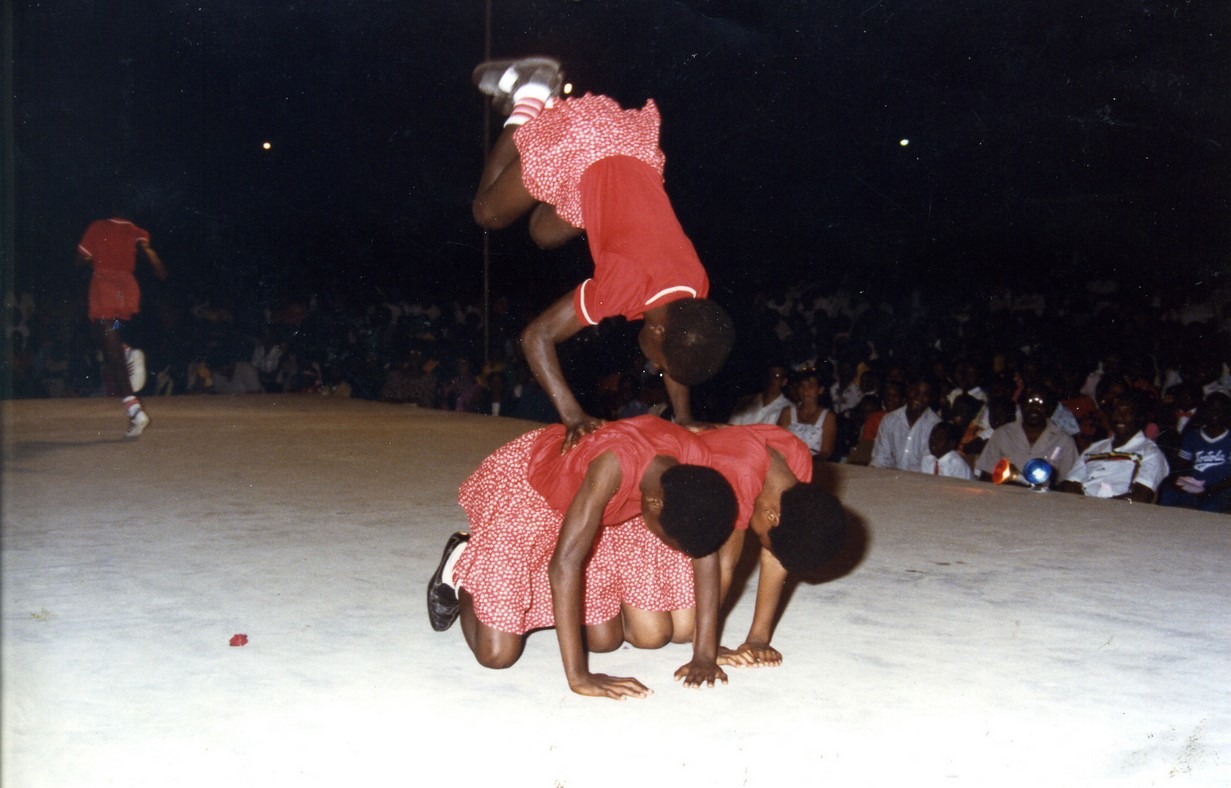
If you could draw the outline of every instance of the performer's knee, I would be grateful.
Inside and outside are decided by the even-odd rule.
[[[499,641],[493,641],[489,639],[481,638],[473,651],[477,660],[482,666],[493,669],[505,669],[516,663],[522,651],[520,640],[515,645],[509,642]]]

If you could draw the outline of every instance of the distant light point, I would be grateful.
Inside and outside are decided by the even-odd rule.
[[[272,146],[271,142],[266,141],[261,144],[262,149],[267,151],[271,150]]]
[[[899,145],[902,147],[906,147],[910,144],[910,140],[906,138],[904,138],[899,141]]]
[[[572,83],[566,83],[563,85],[562,92],[563,94],[568,95],[572,93],[573,87]]]

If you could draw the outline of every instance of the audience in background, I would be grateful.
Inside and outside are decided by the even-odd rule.
[[[1017,294],[1001,287],[992,297],[963,299],[953,292],[924,295],[894,282],[875,292],[800,285],[777,291],[748,290],[745,303],[724,303],[738,322],[736,352],[718,377],[692,391],[694,415],[698,420],[777,423],[788,401],[790,370],[814,368],[825,395],[838,397],[826,414],[836,425],[830,461],[868,464],[886,418],[905,407],[905,382],[926,383],[936,395],[925,411],[964,430],[956,450],[972,465],[1000,459],[982,454],[995,429],[1008,424],[1029,435],[1033,395],[1056,403],[1047,421],[1074,439],[1077,452],[1115,438],[1110,411],[1125,393],[1136,396],[1142,419],[1141,432],[1177,470],[1159,490],[1164,497],[1208,510],[1226,509],[1225,499],[1208,493],[1216,480],[1194,494],[1176,486],[1180,477],[1202,481],[1219,422],[1202,414],[1209,393],[1231,391],[1231,289],[1122,289],[1112,295],[1057,274],[1054,283]],[[498,296],[486,332],[480,306],[381,291],[338,277],[299,296],[270,296],[267,289],[212,290],[186,276],[166,291],[152,291],[146,308],[130,327],[134,343],[145,350],[151,377],[145,395],[217,392],[247,374],[237,369],[251,363],[264,391],[358,397],[430,408],[448,406],[550,422],[557,418],[519,355],[518,333],[541,305]],[[101,396],[108,387],[80,320],[80,295],[9,293],[4,306],[6,397]],[[654,373],[630,347],[627,325],[610,320],[559,347],[562,367],[587,407],[615,418],[662,408]],[[463,358],[471,360],[466,376],[443,396]],[[933,427],[929,424],[914,453],[922,462]],[[237,372],[228,372],[221,356],[234,359]]]

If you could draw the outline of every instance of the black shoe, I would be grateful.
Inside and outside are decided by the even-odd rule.
[[[430,580],[427,589],[427,605],[429,618],[432,628],[436,631],[444,631],[451,627],[459,613],[459,605],[456,593],[451,586],[443,582],[442,577],[446,563],[451,555],[458,546],[469,539],[469,533],[458,532],[450,536],[445,546],[441,560]]]

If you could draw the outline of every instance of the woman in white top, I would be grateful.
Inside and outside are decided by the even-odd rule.
[[[826,461],[833,455],[837,433],[837,425],[834,413],[820,404],[821,385],[816,370],[810,369],[799,372],[793,395],[797,403],[784,408],[778,420],[778,426],[785,428],[801,439],[809,448],[815,461]]]

